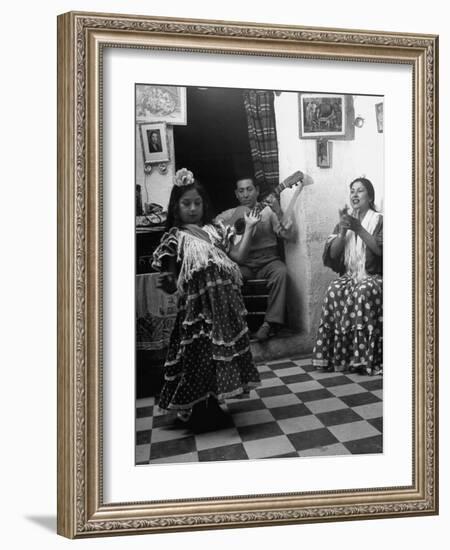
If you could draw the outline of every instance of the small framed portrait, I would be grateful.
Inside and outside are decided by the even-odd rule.
[[[376,121],[377,125],[377,129],[378,133],[383,133],[384,127],[384,123],[383,125],[384,119],[384,115],[383,110],[384,112],[383,103],[381,102],[376,104],[375,105]]]
[[[331,163],[332,143],[328,140],[324,139],[320,139],[316,141],[316,156],[317,166],[320,168],[331,168]]]
[[[300,95],[299,99],[300,103],[300,138],[320,137],[324,138],[336,136],[346,136],[346,95],[308,93]]]
[[[138,122],[146,123],[157,122],[163,122],[173,125],[186,125],[187,121],[186,110],[186,87],[142,84],[136,84],[136,118]]]
[[[168,161],[169,159],[167,140],[166,123],[148,123],[140,125],[140,132],[145,165],[146,164],[159,163]]]

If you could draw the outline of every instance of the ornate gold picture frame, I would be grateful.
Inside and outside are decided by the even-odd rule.
[[[438,514],[438,349],[437,262],[438,247],[437,130],[438,100],[438,40],[437,36],[255,24],[71,12],[58,17],[58,533],[70,538],[205,529],[425,515]],[[411,482],[403,485],[326,487],[319,490],[267,490],[262,479],[260,489],[247,494],[187,495],[181,493],[156,499],[149,485],[147,498],[105,499],[111,473],[104,475],[109,456],[104,447],[105,397],[104,378],[107,367],[104,336],[105,302],[110,296],[104,289],[105,266],[103,245],[109,225],[104,224],[104,196],[106,161],[103,154],[104,134],[104,55],[106,50],[148,52],[158,52],[193,53],[199,56],[245,56],[247,60],[267,60],[274,64],[289,60],[326,61],[356,65],[387,64],[409,67],[412,75],[411,136],[411,182],[403,191],[412,207],[410,239],[413,260],[411,277],[412,299],[410,347],[403,356],[412,364],[411,382],[412,412],[407,428],[411,430],[411,450],[408,465]],[[384,112],[384,135],[387,135],[387,103]],[[129,195],[135,198],[133,185]],[[301,476],[301,458],[297,464]]]

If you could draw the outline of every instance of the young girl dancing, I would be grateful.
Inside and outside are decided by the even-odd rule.
[[[164,368],[164,382],[158,406],[164,410],[176,410],[178,418],[193,425],[211,426],[222,421],[224,414],[217,402],[225,398],[246,394],[259,384],[260,378],[251,355],[247,325],[245,319],[246,312],[241,293],[242,281],[240,271],[236,263],[244,260],[249,248],[253,228],[260,218],[251,213],[245,217],[246,229],[238,245],[233,244],[233,229],[220,224],[212,224],[212,214],[204,188],[186,168],[177,171],[168,207],[167,230],[153,256],[153,268],[161,272],[159,285],[164,291],[172,293],[178,290],[178,313],[171,336]]]

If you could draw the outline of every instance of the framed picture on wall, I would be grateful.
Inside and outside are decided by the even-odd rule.
[[[320,137],[345,136],[346,132],[346,99],[345,95],[324,94],[308,94],[299,94],[300,112],[300,136],[304,138],[309,137]]]
[[[186,105],[186,91],[185,87],[145,84],[136,84],[136,118],[138,122],[163,122],[173,125],[185,125],[187,120]]]
[[[59,160],[58,165],[58,533],[70,538],[218,528],[427,515],[438,513],[437,418],[437,140],[437,86],[426,86],[437,81],[437,36],[383,32],[325,29],[69,12],[58,17]],[[254,172],[239,180],[259,192],[252,178],[271,178],[267,190],[280,189],[281,214],[273,200],[266,213],[277,216],[289,211],[298,233],[284,249],[290,287],[302,292],[303,301],[287,298],[288,306],[305,312],[296,334],[287,332],[247,345],[243,308],[232,306],[224,313],[223,294],[214,303],[224,329],[213,337],[206,308],[179,324],[187,333],[174,357],[162,356],[164,388],[186,379],[189,372],[177,370],[179,362],[190,362],[194,373],[215,363],[205,360],[205,349],[224,350],[232,359],[256,350],[260,386],[235,393],[236,371],[224,367],[222,383],[232,386],[217,406],[229,412],[227,423],[209,433],[196,433],[185,423],[190,415],[161,415],[161,394],[136,401],[136,309],[148,307],[161,319],[166,302],[145,301],[160,290],[154,273],[138,282],[142,298],[137,300],[135,204],[137,122],[146,164],[168,162],[165,172],[144,179],[149,203],[157,186],[163,209],[173,208],[172,232],[162,236],[148,230],[163,256],[180,263],[187,248],[213,254],[202,266],[213,271],[227,266],[229,277],[202,279],[196,271],[199,261],[183,265],[185,280],[163,270],[174,293],[185,288],[177,282],[200,283],[185,301],[171,300],[171,315],[184,315],[191,303],[206,304],[219,286],[240,278],[228,258],[230,231],[205,221],[202,188],[194,181],[200,169],[208,164],[210,177],[200,179],[212,190],[212,201],[225,208],[226,191],[236,205],[235,177],[228,190],[213,181],[239,127],[248,134],[233,154],[232,166],[238,166],[246,149]],[[347,239],[344,246],[353,247],[344,259],[350,285],[371,274],[375,281],[366,294],[355,310],[340,310],[346,294],[333,296],[343,265],[323,266],[322,255],[338,222],[338,209],[347,200],[355,217],[365,208],[360,227],[379,236],[369,265],[361,261],[358,239]],[[186,107],[195,111],[195,120],[168,133],[165,125],[185,120],[182,107],[171,121],[146,87],[188,89]],[[351,102],[367,121],[382,96],[392,105],[383,128],[397,154],[384,156],[384,141],[372,124],[349,139]],[[333,364],[323,361],[322,316],[336,308],[342,313],[339,346],[331,344]],[[268,296],[267,287],[256,280],[245,295],[259,313]],[[303,173],[297,189],[281,189],[284,181],[294,170]],[[188,345],[205,337],[210,345],[195,354]],[[367,362],[345,361],[346,346]],[[347,329],[357,316],[362,318],[354,339]],[[207,110],[215,93],[223,114]],[[184,69],[196,82],[172,81]],[[243,119],[236,119],[223,140],[227,122],[240,109]],[[152,320],[143,312],[142,330],[152,331]],[[240,283],[233,286],[234,303],[241,304]],[[258,130],[268,119],[276,121],[268,133]],[[158,370],[155,357],[150,362],[149,377]],[[339,140],[331,162],[330,140]],[[384,258],[383,269],[366,274]],[[292,344],[301,345],[304,353],[292,353]],[[173,328],[159,340],[171,342]],[[355,179],[358,190],[351,196],[349,186]],[[387,208],[373,208],[380,196]],[[372,370],[373,354],[383,361]],[[240,325],[235,339],[226,335]],[[178,158],[168,158],[172,145]],[[223,355],[216,353],[212,361],[223,361]],[[365,182],[372,177],[375,190]],[[360,226],[349,219],[356,233]]]
[[[159,163],[164,162],[169,160],[168,143],[167,138],[166,123],[145,123],[139,125],[144,161],[145,164]]]
[[[328,140],[324,139],[318,139],[316,142],[316,146],[317,166],[320,168],[330,168],[332,160],[331,158],[332,146],[332,142]]]
[[[383,114],[384,106],[382,102],[375,104],[376,121],[377,125],[377,131],[380,133],[384,132],[383,131]]]

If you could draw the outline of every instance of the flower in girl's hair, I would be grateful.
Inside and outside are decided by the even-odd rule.
[[[175,185],[180,187],[182,186],[186,186],[194,183],[194,178],[193,173],[185,168],[182,168],[176,172],[175,177],[174,183]]]

